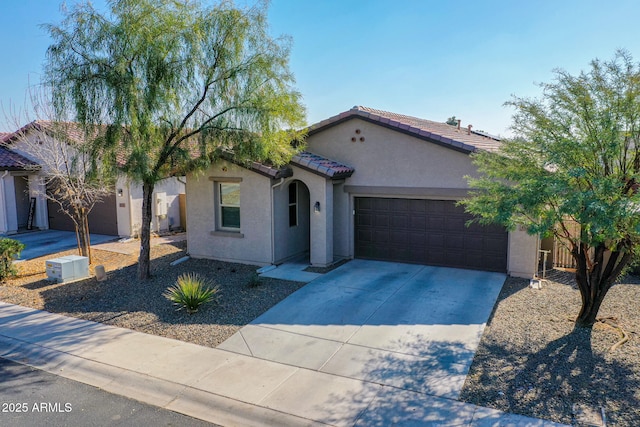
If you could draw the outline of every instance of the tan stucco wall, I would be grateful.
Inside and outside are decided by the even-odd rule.
[[[126,176],[120,175],[117,180],[116,185],[116,193],[118,232],[119,236],[135,236],[139,234],[141,228],[142,216],[142,208],[143,192],[142,185],[131,181]],[[162,232],[182,226],[180,223],[179,204],[179,194],[185,193],[185,177],[172,177],[158,182],[155,186],[152,201],[156,202],[156,195],[159,193],[166,193],[167,213],[166,218],[162,218],[157,215],[157,207],[155,203],[152,206],[152,217],[151,230],[155,232]],[[122,190],[122,196],[118,195],[120,190]]]
[[[354,174],[347,180],[349,185],[455,188],[468,188],[464,175],[475,175],[476,171],[467,154],[442,147],[390,129],[358,119],[352,119],[309,136],[307,140],[308,151],[342,162],[355,168]],[[358,138],[365,138],[364,142],[360,142]],[[356,142],[351,141],[352,136],[356,138]]]
[[[477,171],[468,154],[444,147],[356,118],[326,129],[307,138],[307,146],[310,151],[353,167],[355,171],[352,177],[346,179],[344,185],[337,185],[333,200],[336,209],[333,218],[335,227],[334,236],[335,257],[353,257],[353,220],[354,198],[360,196],[422,198],[441,200],[458,200],[464,196],[468,187],[465,175],[477,176]],[[508,273],[520,277],[531,277],[535,274],[537,250],[537,238],[520,231],[509,232]]]
[[[538,236],[533,236],[526,233],[523,229],[518,228],[509,233],[509,239],[508,244],[509,248],[508,259],[508,273],[512,276],[516,277],[531,278],[535,275],[537,268],[537,261],[539,242]]]
[[[271,238],[271,202],[270,197],[272,181],[268,178],[228,162],[219,162],[209,168],[205,173],[187,175],[186,197],[187,201],[187,241],[189,254],[196,258],[206,258],[261,265],[272,263]],[[228,233],[216,233],[216,211],[214,197],[214,179],[230,179],[240,179],[240,234]]]

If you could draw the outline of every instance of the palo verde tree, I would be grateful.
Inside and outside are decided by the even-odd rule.
[[[49,48],[46,69],[46,83],[53,91],[55,109],[71,111],[76,121],[85,127],[106,126],[105,148],[117,156],[119,169],[143,187],[141,242],[138,273],[140,280],[150,276],[150,225],[152,217],[152,194],[157,183],[173,174],[206,167],[219,156],[230,156],[235,162],[266,161],[278,165],[288,161],[294,150],[290,142],[296,137],[285,129],[299,129],[304,123],[304,112],[299,93],[293,89],[293,77],[288,68],[289,39],[273,39],[268,33],[265,4],[245,9],[236,8],[230,1],[207,7],[197,0],[110,0],[108,13],[100,14],[89,3],[80,5],[68,12],[62,24],[47,26],[54,42]]]
[[[576,280],[583,304],[576,320],[577,326],[588,327],[596,321],[598,312],[606,294],[636,255],[640,246],[640,99],[640,68],[626,51],[618,51],[611,61],[593,60],[588,71],[575,75],[557,69],[553,83],[542,84],[543,93],[539,99],[514,98],[506,103],[515,109],[512,127],[515,137],[504,141],[498,153],[479,153],[473,158],[482,177],[470,180],[470,186],[478,190],[464,204],[469,212],[478,215],[483,223],[499,223],[511,228],[522,225],[532,234],[551,235],[569,249],[577,265]],[[579,232],[567,225],[571,222],[579,224]]]

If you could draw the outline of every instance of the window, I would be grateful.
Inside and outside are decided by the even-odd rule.
[[[219,217],[218,224],[220,230],[239,231],[240,227],[240,183],[225,183],[223,182],[218,184]]]
[[[289,224],[291,228],[298,225],[298,182],[294,182],[289,185]]]

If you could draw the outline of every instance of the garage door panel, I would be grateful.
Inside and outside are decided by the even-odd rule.
[[[372,204],[372,208],[376,211],[388,211],[389,209],[390,203],[390,199],[374,199],[374,203]]]
[[[356,198],[355,235],[355,257],[365,258],[487,270],[506,272],[507,234],[503,227],[474,224],[469,227],[465,224],[473,218],[453,201],[440,201],[419,199],[365,198]]]
[[[412,215],[409,222],[409,226],[412,230],[416,230],[423,231],[427,229],[427,225],[426,222],[427,222],[424,216],[420,216]]]
[[[373,218],[371,214],[367,213],[358,213],[356,218],[356,222],[362,226],[372,226],[373,224]]]
[[[409,211],[410,209],[410,200],[406,199],[394,199],[394,201],[392,204],[392,209],[394,213],[405,213]]]
[[[427,218],[429,229],[434,230],[443,230],[445,226],[445,217],[441,216],[429,216]]]
[[[464,250],[464,236],[460,234],[450,234],[446,236],[446,248],[449,249],[454,249],[459,253]]]
[[[404,248],[408,242],[411,243],[414,243],[413,239],[417,236],[413,234],[403,231],[391,232],[389,238],[390,244],[397,247]],[[418,235],[419,238],[415,240],[420,240]],[[410,242],[410,238],[412,241]]]
[[[375,217],[374,225],[375,227],[379,227],[388,228],[390,224],[390,215],[386,214],[376,214]]]
[[[395,229],[405,229],[409,228],[409,216],[405,214],[393,214],[395,215],[391,216],[390,222],[390,226]]]
[[[408,244],[412,247],[417,247],[422,248],[428,246],[427,236],[425,234],[419,233],[410,232],[406,232],[406,240],[402,243],[406,245]]]
[[[465,254],[465,260],[469,267],[475,269],[482,269],[485,263],[485,258],[483,252],[478,252],[472,251]]]
[[[455,216],[446,217],[445,225],[447,232],[452,232],[463,233],[467,231],[465,225],[466,219],[458,216],[454,217]]]
[[[408,210],[413,213],[419,213],[423,216],[426,211],[427,207],[424,200],[408,199],[406,200],[408,200],[407,207],[408,205]]]
[[[505,241],[495,238],[493,238],[489,236],[484,239],[484,247],[487,251],[498,252],[502,252],[506,250],[507,245]]]
[[[430,233],[429,235],[428,233],[427,243],[429,248],[431,248],[435,250],[443,250],[445,249],[446,241],[446,237],[444,234],[440,233]]]

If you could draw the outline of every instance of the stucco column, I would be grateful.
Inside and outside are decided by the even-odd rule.
[[[311,218],[310,225],[310,261],[313,266],[327,266],[333,262],[333,183],[329,180],[325,180],[322,186],[318,186],[317,191],[310,191],[310,214]],[[319,210],[317,212],[316,205],[317,201]]]
[[[508,272],[511,276],[525,278],[531,278],[535,276],[537,270],[538,252],[539,243],[538,236],[530,235],[522,228],[517,228],[509,233]]]
[[[4,182],[5,186],[5,197],[6,207],[7,233],[16,233],[18,229],[17,220],[16,202],[15,191],[15,180],[14,176],[10,175],[5,178]]]
[[[8,230],[7,207],[6,193],[5,184],[5,180],[8,175],[8,171],[4,171],[0,177],[0,233],[6,233]]]

